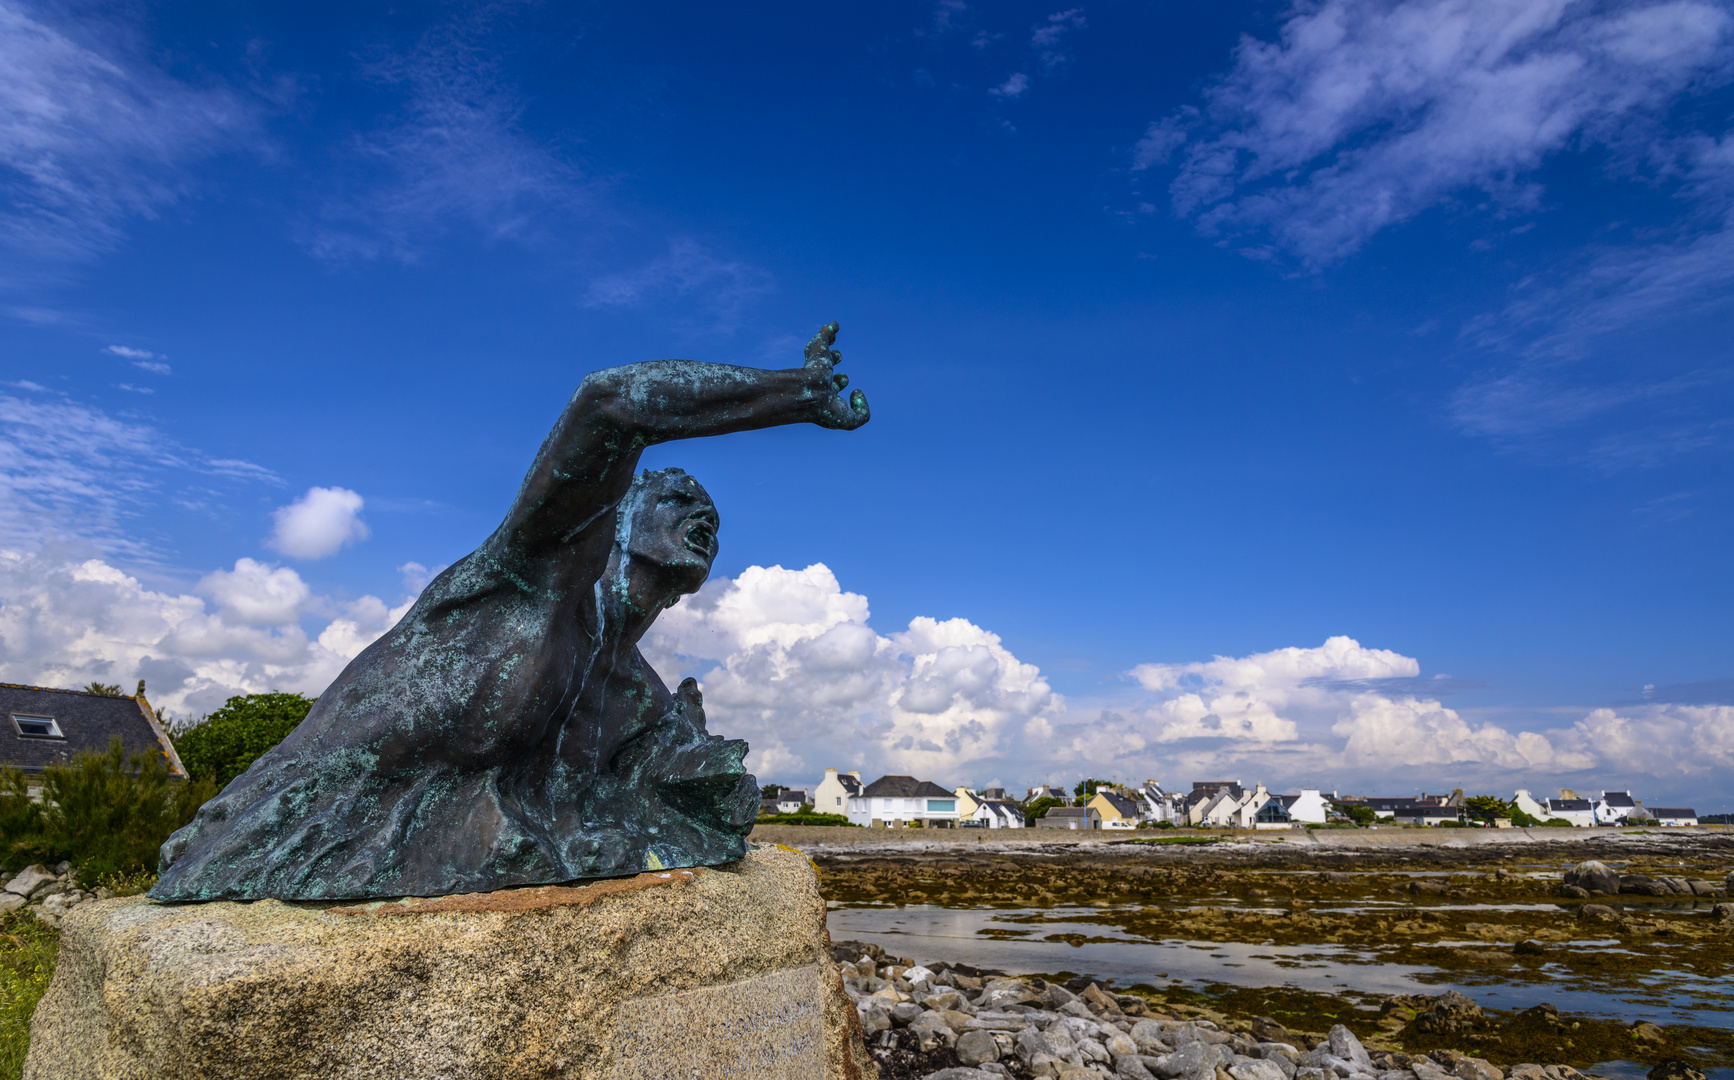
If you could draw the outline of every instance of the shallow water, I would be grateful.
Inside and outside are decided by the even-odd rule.
[[[1494,971],[1476,971],[1472,979],[1433,967],[1382,962],[1376,951],[1332,944],[1279,945],[1142,938],[1112,924],[1113,907],[949,908],[929,905],[831,904],[829,927],[833,940],[860,940],[880,945],[890,953],[923,961],[943,960],[1018,974],[1071,972],[1099,977],[1110,984],[1287,986],[1306,991],[1348,995],[1437,994],[1453,988],[1489,1008],[1512,1011],[1549,1001],[1561,1010],[1631,1023],[1638,1020],[1734,1028],[1727,980],[1707,980],[1686,971],[1653,971],[1615,994],[1553,982],[1505,981]],[[1620,954],[1617,943],[1577,942],[1575,947]],[[1554,965],[1544,965],[1541,972],[1563,979],[1570,974]]]

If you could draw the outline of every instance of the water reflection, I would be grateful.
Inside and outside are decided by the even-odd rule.
[[[1437,994],[1453,988],[1489,1008],[1512,1010],[1549,1002],[1563,1010],[1627,1022],[1686,1023],[1734,1028],[1734,1018],[1722,999],[1729,988],[1686,972],[1655,972],[1626,996],[1552,983],[1497,982],[1497,973],[1476,972],[1472,983],[1434,967],[1383,962],[1375,951],[1322,943],[1291,946],[1142,938],[1101,921],[1114,913],[1093,907],[955,909],[923,905],[833,905],[828,918],[832,940],[860,940],[880,945],[890,953],[923,961],[943,960],[1016,973],[1082,972],[1121,985],[1137,983],[1225,984],[1242,987],[1288,986],[1307,991],[1348,995]],[[1566,971],[1549,972],[1563,979]]]

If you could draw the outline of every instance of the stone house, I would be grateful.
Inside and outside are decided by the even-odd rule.
[[[1102,824],[1099,812],[1091,807],[1062,807],[1056,806],[1049,809],[1046,814],[1035,822],[1037,828],[1046,828],[1076,830],[1087,830],[1100,829]]]

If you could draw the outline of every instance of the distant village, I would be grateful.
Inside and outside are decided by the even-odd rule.
[[[1466,798],[1461,788],[1448,795],[1373,797],[1302,788],[1295,794],[1272,793],[1261,782],[1245,788],[1239,780],[1194,781],[1188,791],[1169,790],[1155,780],[1136,786],[1085,780],[1070,792],[1049,784],[1029,788],[1021,799],[1000,788],[950,787],[905,775],[887,775],[866,784],[859,773],[831,768],[812,790],[768,786],[760,817],[827,815],[844,818],[852,825],[877,828],[1037,828],[1079,830],[1161,828],[1293,829],[1334,823],[1425,827],[1602,826],[1692,826],[1700,823],[1693,808],[1647,808],[1628,791],[1603,791],[1593,799],[1566,788],[1555,798],[1538,798],[1521,788],[1509,800],[1487,797]]]

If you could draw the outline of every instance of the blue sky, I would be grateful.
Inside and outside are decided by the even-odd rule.
[[[1208,774],[1368,791],[1629,786],[1649,801],[1734,810],[1734,629],[1730,625],[1730,286],[1734,279],[1734,6],[1724,0],[1328,0],[1310,3],[757,5],[750,13],[699,5],[44,5],[0,0],[0,677],[62,685],[149,677],[153,699],[193,716],[241,689],[320,689],[438,569],[491,532],[564,399],[588,370],[663,356],[790,367],[819,323],[839,319],[846,370],[875,411],[858,433],[788,429],[657,448],[646,464],[688,467],[720,504],[723,552],[708,590],[669,616],[649,652],[666,673],[702,676],[714,730],[751,739],[764,778],[811,782],[826,765],[1018,785],[1091,773],[1184,784]]]

